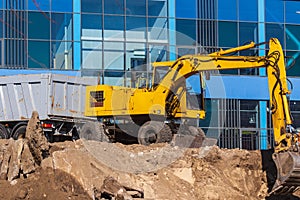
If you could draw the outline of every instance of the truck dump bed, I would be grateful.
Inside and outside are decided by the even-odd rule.
[[[85,90],[87,85],[94,85],[98,82],[96,78],[87,78],[53,74],[32,74],[28,75],[17,75],[0,77],[0,121],[11,121],[29,119],[34,110],[38,111],[41,120],[56,118],[85,118],[84,114],[85,100]]]

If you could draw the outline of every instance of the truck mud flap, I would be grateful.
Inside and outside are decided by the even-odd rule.
[[[280,153],[274,153],[273,155],[273,159],[276,165],[277,171],[277,178],[272,190],[270,194],[281,195],[291,194],[300,188],[300,156],[299,152],[284,152]]]

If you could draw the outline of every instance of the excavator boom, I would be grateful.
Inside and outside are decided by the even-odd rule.
[[[275,147],[273,157],[273,159],[277,168],[277,179],[272,191],[272,193],[280,194],[291,193],[298,189],[300,185],[300,157],[298,143],[298,136],[292,125],[292,119],[289,106],[288,99],[290,92],[288,88],[283,50],[278,39],[272,38],[269,42],[269,53],[265,56],[233,56],[227,55],[252,48],[261,45],[259,44],[251,43],[247,45],[227,50],[223,50],[207,55],[186,55],[178,59],[174,63],[165,62],[164,65],[170,65],[170,70],[169,71],[156,89],[159,92],[163,92],[167,93],[174,88],[176,88],[177,82],[183,77],[187,78],[202,71],[235,69],[258,68],[265,67],[267,70],[267,75],[269,87],[270,103],[270,107],[272,119]],[[157,63],[154,65],[162,65],[162,63]]]

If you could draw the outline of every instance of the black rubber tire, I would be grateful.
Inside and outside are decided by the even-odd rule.
[[[147,146],[151,144],[158,143],[162,142],[161,131],[162,130],[164,129],[164,125],[166,125],[162,122],[154,121],[147,121],[149,122],[145,122],[140,128],[138,132],[138,140],[139,144],[145,145]]]
[[[159,143],[169,143],[171,142],[173,138],[173,134],[171,128],[166,124],[165,123],[162,129],[161,129],[159,133],[160,137],[157,139],[160,139],[156,142]]]
[[[12,138],[16,140],[21,138],[25,138],[25,136],[27,125],[26,123],[20,123],[16,125],[12,130]]]
[[[1,124],[0,125],[0,139],[8,139],[10,136],[5,126]]]
[[[109,138],[108,137],[105,133],[104,129],[104,125],[102,123],[98,122],[86,122],[82,127],[80,131],[79,136],[81,139],[90,140],[92,140],[102,142],[109,142]]]

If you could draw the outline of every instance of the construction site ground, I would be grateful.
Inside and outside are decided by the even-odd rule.
[[[234,149],[221,149],[216,146],[197,148],[181,148],[167,144],[154,144],[149,146],[135,145],[125,145],[117,143],[105,143],[81,140],[61,142],[49,144],[49,154],[42,159],[40,165],[36,164],[34,156],[30,153],[26,140],[10,140],[0,140],[0,161],[1,165],[0,172],[0,199],[112,199],[108,194],[105,198],[103,184],[107,178],[113,179],[126,190],[133,190],[140,195],[138,199],[226,199],[298,199],[297,195],[276,197],[268,195],[268,183],[266,170],[267,166],[263,166],[262,159],[269,159],[270,152],[253,151]],[[127,199],[134,198],[133,195]]]
[[[0,140],[0,199],[34,199],[38,200],[43,199],[102,199],[128,200],[132,199],[175,200],[228,200],[245,199],[249,200],[264,199],[270,200],[275,199],[300,199],[300,193],[283,196],[270,195],[269,193],[275,180],[276,173],[271,151],[252,151],[236,149],[221,149],[215,145],[204,145],[209,143],[203,142],[202,147],[194,148],[183,147],[175,143],[167,144],[163,143],[146,146],[134,144],[130,145],[83,140],[48,143],[40,126],[37,112],[33,113],[26,130],[25,139],[8,139]]]

